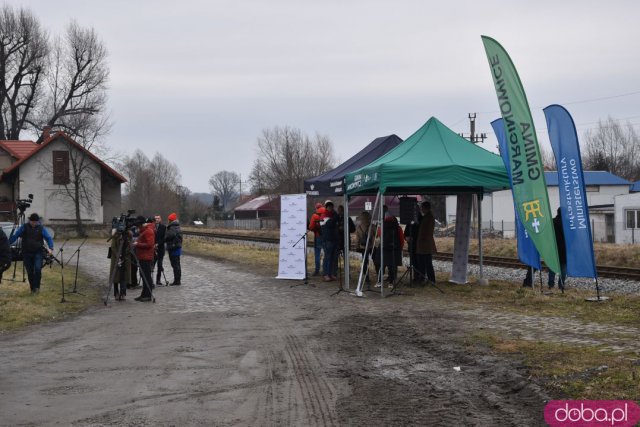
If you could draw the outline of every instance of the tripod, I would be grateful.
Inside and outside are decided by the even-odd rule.
[[[68,241],[68,238],[59,249],[57,253],[61,256],[59,260],[55,255],[51,254],[51,260],[56,262],[60,265],[61,269],[61,301],[59,302],[63,303],[67,302],[65,298],[65,291],[64,274],[63,251],[64,247]]]
[[[80,251],[82,247],[86,242],[88,238],[85,238],[75,251],[70,256],[68,261],[72,259],[77,254],[76,261],[74,282],[74,286],[71,292],[76,294],[83,295],[77,291],[77,285],[78,271],[79,265]]]
[[[19,227],[24,226],[25,222],[25,210],[26,208],[23,204],[19,203],[14,213],[14,224],[11,232],[8,239],[10,239]],[[22,251],[22,239],[16,242],[16,246],[12,248],[13,272],[12,279],[4,279],[6,280],[16,282],[16,277],[17,261],[21,260],[23,261]],[[22,267],[22,282],[26,281],[25,269],[24,262],[23,262]]]
[[[343,249],[339,249],[337,254],[338,274],[339,279],[337,283],[338,283],[338,290],[330,295],[331,296],[337,295],[342,292],[349,293],[353,293],[352,291],[344,289],[343,280],[343,269],[340,267],[344,265],[344,263],[349,262],[345,258],[345,253]],[[342,260],[342,265],[341,265],[340,261]]]
[[[291,285],[290,288],[304,285],[308,285],[314,287],[316,286],[312,283],[309,283],[308,279],[307,258],[307,232],[305,231],[301,236],[292,246],[294,249],[302,240],[304,245],[304,252],[305,272],[304,281],[301,283]]]

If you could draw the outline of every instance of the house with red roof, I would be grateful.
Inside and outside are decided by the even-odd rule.
[[[109,223],[114,216],[118,216],[121,210],[121,185],[127,181],[123,176],[99,158],[63,132],[47,133],[41,145],[31,141],[0,141],[0,211],[5,219],[11,220],[15,206],[15,200],[26,199],[33,194],[31,205],[26,211],[26,215],[36,212],[42,217],[44,223],[75,223],[75,204],[69,194],[75,194],[74,165],[80,162],[84,165],[80,189],[84,195],[81,199],[80,214],[84,224],[100,224]]]

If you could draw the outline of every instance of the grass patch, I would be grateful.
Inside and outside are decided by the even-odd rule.
[[[522,361],[528,368],[532,377],[544,385],[552,394],[554,399],[627,399],[636,401],[640,400],[640,360],[637,355],[611,352],[599,347],[571,345],[556,343],[505,339],[483,332],[478,332],[470,336],[466,342],[466,346],[487,346],[497,353],[508,355]]]
[[[594,292],[577,289],[567,289],[563,295],[556,289],[552,295],[541,295],[539,288],[533,289],[524,288],[512,282],[498,281],[491,281],[489,286],[467,285],[454,285],[446,282],[447,274],[438,277],[444,280],[437,285],[443,288],[445,294],[436,293],[433,297],[445,300],[453,300],[475,305],[480,305],[490,308],[525,315],[546,316],[574,318],[587,322],[592,322],[640,327],[640,297],[631,295],[615,296],[608,301],[602,303],[586,302],[585,297],[594,297]]]
[[[73,294],[67,294],[65,298],[67,302],[61,304],[60,266],[50,268],[46,267],[42,269],[41,292],[32,296],[28,282],[22,282],[22,264],[18,263],[16,270],[16,279],[21,280],[14,282],[6,280],[12,277],[13,269],[6,271],[3,276],[5,280],[0,283],[0,332],[10,331],[24,326],[54,320],[58,320],[79,312],[96,303],[99,299],[99,289],[88,285],[88,279],[79,272],[77,285],[78,291],[85,295]],[[65,277],[65,292],[71,291],[73,285],[73,276],[68,268]]]
[[[271,248],[263,248],[249,245],[223,242],[193,238],[186,238],[183,243],[183,248],[186,253],[196,255],[210,257],[239,264],[245,267],[264,274],[273,276],[277,275],[278,267],[278,250]]]

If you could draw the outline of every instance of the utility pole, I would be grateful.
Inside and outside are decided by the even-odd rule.
[[[468,116],[470,123],[470,132],[469,137],[465,137],[464,134],[459,134],[463,137],[473,143],[479,143],[483,142],[487,138],[486,133],[481,133],[478,135],[476,135],[475,128],[475,122],[477,114],[475,113],[469,113]]]

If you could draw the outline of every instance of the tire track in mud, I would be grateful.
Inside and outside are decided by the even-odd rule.
[[[309,416],[313,416],[313,420],[318,424],[325,426],[338,424],[331,402],[332,393],[326,382],[321,377],[317,371],[316,364],[309,360],[305,351],[302,347],[297,337],[288,334],[284,336],[286,345],[285,350],[288,356],[295,374],[295,378],[303,394],[303,401],[307,409]],[[308,409],[310,405],[312,409],[310,413]],[[305,402],[309,400],[309,405]]]

